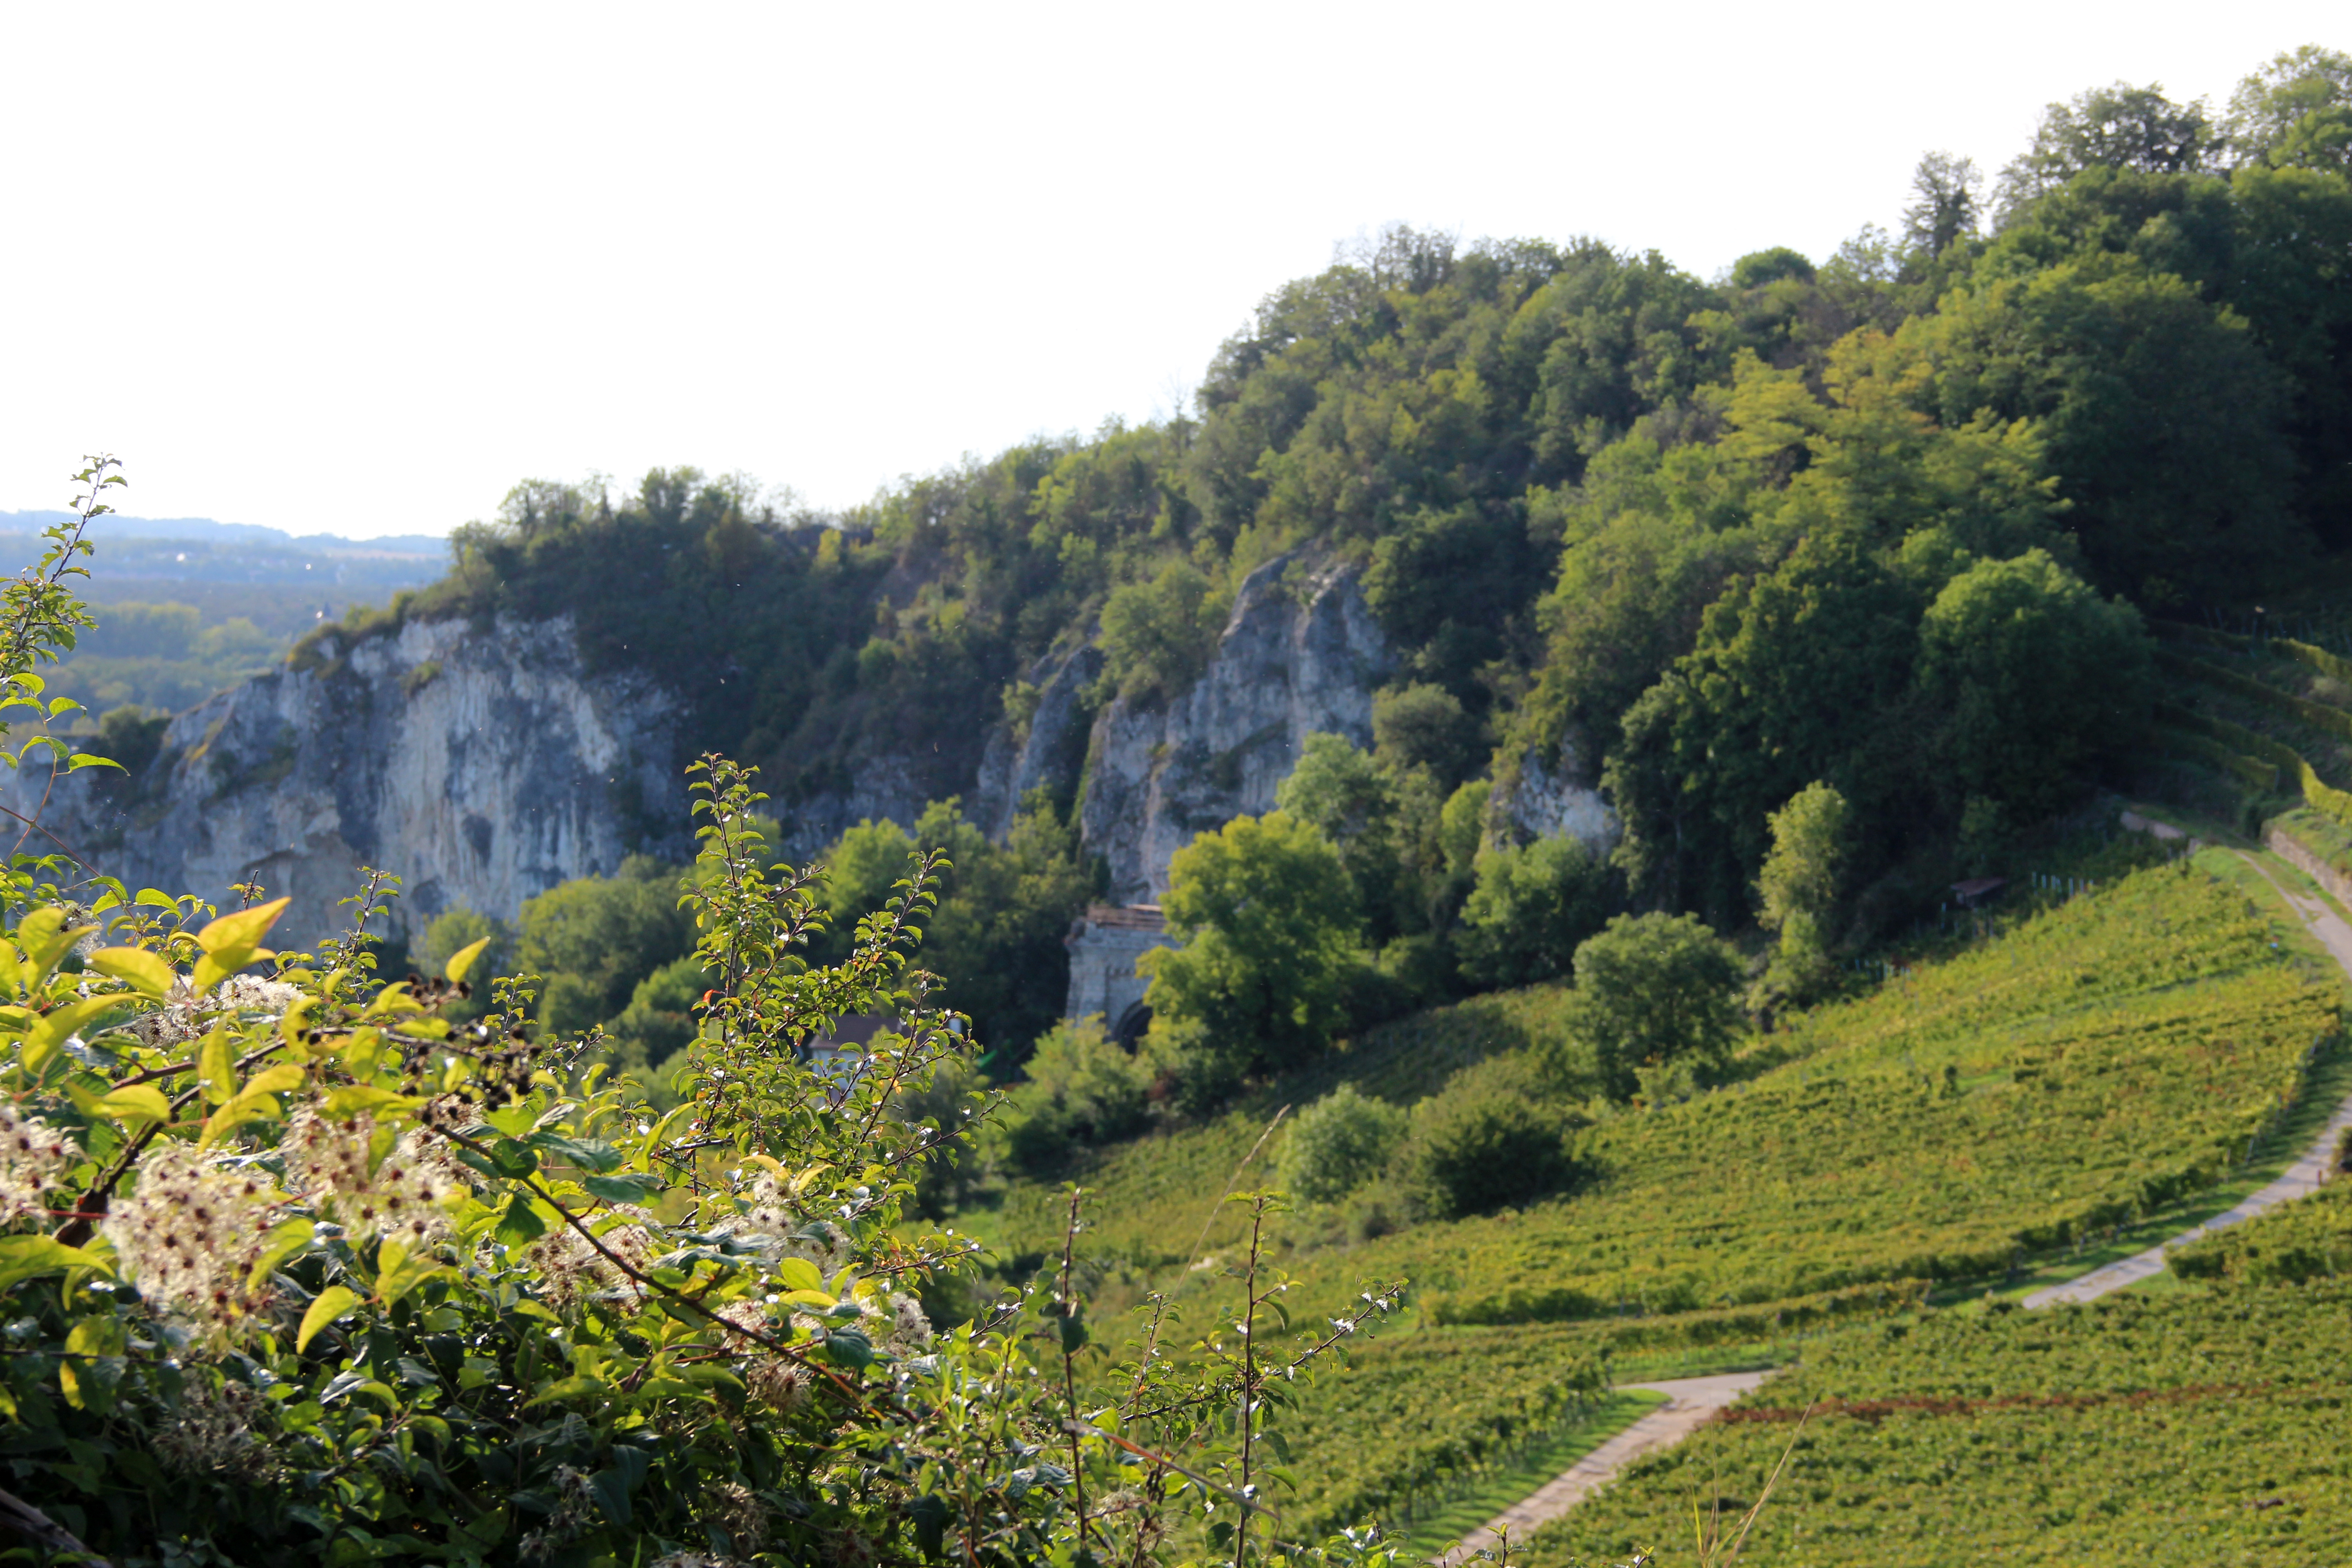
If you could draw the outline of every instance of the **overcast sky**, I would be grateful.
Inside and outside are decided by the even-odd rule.
[[[2352,47],[2341,0],[2232,8],[2109,5],[11,5],[1,17],[0,510],[62,505],[81,452],[119,453],[133,483],[121,510],[352,533],[436,532],[490,511],[513,480],[683,463],[751,473],[826,507],[1021,438],[1170,413],[1268,289],[1328,264],[1336,243],[1399,220],[1475,237],[1597,237],[1712,276],[1747,251],[1784,244],[1822,258],[1866,221],[1895,222],[1917,154],[1946,148],[1995,169],[2024,143],[2044,102],[2118,78],[2215,100],[2272,53],[2306,41]]]

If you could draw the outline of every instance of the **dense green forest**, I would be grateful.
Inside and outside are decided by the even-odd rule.
[[[1814,784],[1835,795],[1834,868],[1766,994],[1801,994],[1822,964],[1929,909],[1952,877],[1998,868],[2020,837],[2131,772],[2157,686],[2144,617],[2189,618],[2324,595],[2352,537],[2352,204],[2343,58],[2306,48],[2250,77],[2222,115],[2121,83],[2054,106],[1992,190],[1966,158],[1923,157],[1898,231],[1868,227],[1826,259],[1767,247],[1710,280],[1593,241],[1455,241],[1402,228],[1274,294],[1215,356],[1190,415],[1024,446],[890,489],[838,518],[776,510],[749,481],[658,469],[631,495],[549,481],[519,485],[492,521],[460,529],[442,583],[346,618],[345,633],[423,616],[575,613],[590,660],[657,668],[691,706],[698,742],[760,764],[781,812],[844,784],[861,759],[898,758],[937,805],[918,839],[945,845],[994,717],[1024,722],[1039,659],[1091,641],[1105,658],[1088,702],[1166,700],[1197,677],[1246,573],[1292,550],[1353,562],[1402,666],[1380,700],[1375,749],[1310,753],[1284,802],[1338,857],[1347,913],[1333,942],[1360,960],[1316,1005],[1319,1036],[1485,987],[1564,973],[1574,945],[1620,910],[1690,910],[1721,931],[1783,930],[1757,894],[1778,812]],[[941,921],[985,934],[943,973],[1013,1059],[1056,1010],[1055,918],[1083,900],[1090,868],[1075,861],[1073,778],[1030,803],[1018,848],[968,844]],[[1607,863],[1522,835],[1492,802],[1528,768],[1602,788],[1624,830]],[[673,936],[598,982],[611,1018],[683,944]]]

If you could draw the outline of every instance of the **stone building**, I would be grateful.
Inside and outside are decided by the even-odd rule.
[[[1131,1046],[1145,1032],[1150,1011],[1142,1002],[1149,982],[1136,973],[1137,959],[1154,948],[1177,945],[1168,933],[1158,904],[1118,905],[1088,905],[1065,939],[1071,957],[1066,1016],[1074,1021],[1091,1014],[1100,1014],[1113,1036]]]

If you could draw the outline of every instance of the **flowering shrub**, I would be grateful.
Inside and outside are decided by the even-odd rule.
[[[900,1108],[971,1044],[911,962],[939,860],[919,856],[888,908],[860,920],[847,960],[814,968],[797,956],[825,919],[810,874],[771,871],[747,773],[710,757],[697,766],[701,858],[688,892],[707,985],[679,1106],[665,1115],[528,1022],[532,983],[501,978],[478,1018],[452,1021],[483,944],[456,953],[440,976],[380,981],[367,934],[390,882],[371,873],[348,931],[309,953],[264,948],[285,900],[229,911],[71,876],[62,858],[16,858],[0,892],[13,918],[0,952],[0,1545],[11,1531],[37,1555],[94,1552],[117,1564],[424,1562],[602,1564],[1147,1562],[1212,1549],[1235,1563],[1277,1550],[1318,1561],[1391,1562],[1374,1537],[1290,1548],[1265,1498],[1265,1419],[1317,1356],[1386,1313],[1396,1291],[1374,1291],[1288,1352],[1270,1342],[1281,1279],[1244,1258],[1240,1299],[1209,1341],[1181,1342],[1169,1303],[1154,1300],[1124,1363],[1097,1347],[1064,1263],[1057,1289],[1009,1296],[952,1331],[934,1331],[916,1292],[976,1250],[968,1237],[919,1232],[900,1208],[926,1153],[972,1132],[985,1107],[915,1121]],[[852,1073],[814,1071],[803,1049],[844,1016],[890,1011],[898,1026]],[[1244,1194],[1261,1219],[1279,1200]]]

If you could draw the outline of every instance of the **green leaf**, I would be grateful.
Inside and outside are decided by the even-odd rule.
[[[944,1500],[935,1495],[926,1493],[918,1497],[907,1506],[906,1512],[913,1524],[918,1546],[927,1559],[935,1559],[942,1555],[945,1528],[950,1517],[949,1506]]]
[[[591,1175],[583,1180],[582,1185],[593,1196],[614,1204],[635,1204],[662,1189],[663,1182],[659,1176],[646,1173],[632,1173],[622,1175]]]
[[[617,1470],[609,1469],[597,1472],[590,1478],[590,1489],[601,1510],[614,1525],[626,1528],[631,1522],[631,1509],[626,1478]]]
[[[128,769],[119,763],[108,758],[87,752],[76,752],[71,754],[65,771],[69,773],[89,767],[109,767],[128,773]]]
[[[584,1397],[602,1401],[610,1394],[609,1386],[601,1379],[586,1374],[577,1374],[561,1380],[546,1387],[525,1404],[527,1408],[545,1402]]]
[[[518,1193],[510,1195],[493,1231],[496,1239],[509,1246],[523,1246],[546,1235],[547,1226],[534,1211],[526,1194]]]
[[[23,1281],[75,1268],[88,1268],[110,1275],[113,1272],[100,1257],[61,1243],[47,1236],[0,1236],[0,1290],[5,1290]]]
[[[862,1331],[845,1327],[834,1330],[824,1342],[824,1350],[827,1357],[837,1364],[854,1369],[863,1368],[874,1360],[874,1352],[871,1339]]]
[[[323,1329],[361,1303],[362,1297],[341,1285],[329,1286],[315,1298],[303,1316],[298,1334],[297,1344],[298,1353],[306,1349],[309,1342]]]
[[[608,1142],[593,1139],[574,1139],[550,1131],[534,1131],[528,1135],[527,1144],[544,1152],[559,1156],[575,1165],[593,1172],[606,1173],[618,1169],[625,1159],[620,1151]]]
[[[111,1410],[113,1391],[122,1373],[120,1359],[129,1351],[128,1330],[120,1320],[108,1315],[85,1318],[74,1323],[66,1340],[67,1359],[58,1368],[61,1389],[71,1405],[103,1415]]]
[[[121,1355],[128,1352],[128,1334],[126,1327],[119,1319],[109,1315],[84,1318],[77,1321],[68,1332],[65,1350],[70,1354],[89,1356]]]
[[[519,1179],[529,1176],[539,1169],[538,1153],[527,1145],[510,1139],[502,1139],[488,1147],[488,1157],[500,1174],[510,1178]]]
[[[280,1222],[268,1232],[262,1249],[247,1277],[247,1290],[256,1290],[281,1263],[305,1248],[315,1236],[315,1223],[309,1218],[294,1218]]]
[[[493,938],[484,937],[460,950],[450,957],[445,967],[446,976],[453,983],[462,983],[475,963],[488,947]]]
[[[159,1000],[167,995],[177,975],[169,963],[158,954],[141,949],[116,947],[98,950],[86,960],[88,967],[100,973],[127,982],[144,995]]]
[[[776,1266],[775,1274],[777,1280],[790,1289],[796,1291],[818,1291],[823,1284],[823,1278],[815,1264],[806,1258],[785,1258]],[[826,1304],[830,1305],[830,1298],[826,1298]]]
[[[411,1292],[417,1285],[436,1275],[452,1270],[430,1256],[411,1257],[403,1244],[394,1240],[383,1243],[379,1252],[376,1295],[384,1306],[390,1307]]]

